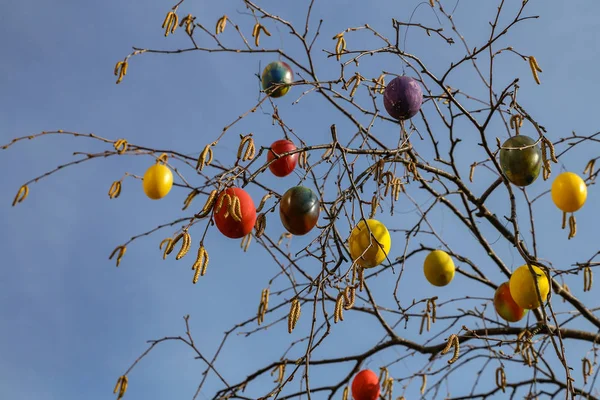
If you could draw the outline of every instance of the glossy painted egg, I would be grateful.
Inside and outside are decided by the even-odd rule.
[[[222,234],[229,238],[236,239],[243,237],[252,231],[256,221],[256,209],[252,199],[248,193],[242,189],[238,188],[230,188],[220,193],[214,205],[214,220],[217,227]],[[236,197],[239,199],[241,219],[237,221],[231,212],[230,203]]]
[[[421,86],[417,81],[412,78],[405,76],[401,76],[393,79],[386,87],[384,91],[384,105],[389,115],[393,118],[400,120],[406,120],[411,118],[417,114],[421,108],[423,97]]]
[[[280,216],[282,223],[287,231],[295,235],[304,235],[314,228],[318,220],[320,212],[320,204],[317,195],[309,188],[301,186],[289,188],[283,196],[280,202]]]
[[[351,257],[363,268],[371,268],[381,264],[386,260],[391,248],[391,237],[385,225],[379,221],[372,219],[368,219],[366,225],[363,219],[354,227],[348,240]]]
[[[434,286],[442,287],[448,285],[454,278],[456,268],[450,255],[442,250],[431,251],[425,259],[423,268],[426,279]]]
[[[528,265],[526,264],[514,270],[511,276],[509,282],[510,293],[516,304],[525,309],[534,309],[539,307],[543,303],[540,303],[540,296],[542,301],[545,302],[549,293],[550,287],[550,283],[546,275],[543,270],[536,266],[532,266],[533,274],[530,270]],[[536,285],[536,280],[540,295],[538,296]]]
[[[542,153],[539,145],[535,144],[536,140],[524,135],[517,135],[505,141],[500,151],[500,166],[509,181],[515,185],[523,187],[531,184],[537,179],[540,173],[542,165]],[[522,150],[517,150],[520,148],[525,148]]]
[[[263,71],[261,80],[263,89],[268,96],[275,98],[283,97],[290,89],[290,85],[293,81],[293,73],[291,67],[286,63],[282,61],[275,61],[267,65]]]
[[[148,168],[144,175],[143,182],[143,190],[147,197],[153,200],[157,200],[165,197],[170,191],[173,185],[173,175],[170,169],[165,165],[157,163]]]
[[[576,174],[571,172],[563,172],[555,178],[551,188],[551,192],[552,200],[558,208],[565,212],[574,212],[580,209],[585,204],[587,197],[587,187],[584,180]]]
[[[380,385],[379,378],[375,372],[369,369],[366,369],[359,372],[354,378],[351,386],[352,392],[352,396],[354,400],[378,400],[380,395]]]
[[[270,162],[274,160],[269,166],[270,171],[277,177],[284,177],[292,173],[297,164],[299,152],[294,154],[281,157],[275,161],[275,154],[280,155],[296,150],[296,146],[289,140],[282,139],[274,142],[271,146],[271,148],[267,155],[267,161]]]
[[[521,307],[514,301],[510,292],[509,282],[507,281],[500,285],[495,292],[493,302],[494,307],[498,315],[505,320],[509,322],[518,322],[524,317],[528,310]]]

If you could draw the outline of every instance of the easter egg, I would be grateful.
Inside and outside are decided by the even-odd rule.
[[[384,262],[391,248],[391,237],[385,225],[378,221],[373,219],[368,219],[366,225],[363,219],[355,226],[350,235],[349,242],[350,253],[353,260],[357,260],[357,264],[364,268],[369,268],[374,267]]]
[[[541,305],[538,296],[535,284],[536,280],[538,285],[542,301],[545,301],[549,293],[549,281],[544,272],[538,266],[532,266],[534,273],[533,275],[530,271],[528,265],[523,265],[515,270],[512,274],[509,281],[510,293],[515,302],[521,307],[525,309],[535,309]]]
[[[252,199],[248,193],[242,189],[238,188],[229,188],[220,193],[215,202],[214,209],[214,220],[217,227],[222,234],[229,238],[235,239],[242,238],[252,231],[256,221],[256,209]],[[235,206],[236,198],[239,200],[239,213],[242,215],[234,215],[235,210],[230,205]]]
[[[316,194],[309,188],[301,186],[296,186],[287,190],[280,201],[280,218],[286,230],[294,235],[304,235],[314,228],[318,220],[320,212],[320,203]]]
[[[269,97],[278,98],[283,96],[290,90],[290,85],[293,81],[293,73],[291,67],[286,63],[282,61],[274,61],[267,65],[263,71],[261,80],[262,88]]]
[[[523,318],[527,312],[527,310],[519,306],[511,296],[509,282],[507,281],[500,285],[495,292],[493,302],[495,310],[500,317],[509,322],[517,322]]]
[[[551,188],[551,193],[552,199],[556,206],[564,212],[574,212],[580,209],[585,203],[587,196],[587,187],[584,180],[576,174],[571,172],[564,172],[557,176],[554,181]]]
[[[267,160],[270,162],[275,159],[269,166],[270,171],[277,177],[284,177],[292,173],[295,168],[296,167],[299,153],[295,153],[291,155],[283,156],[276,160],[275,154],[279,155],[296,150],[296,146],[290,140],[278,140],[273,143],[270,150],[267,155]]]
[[[393,118],[400,120],[406,120],[411,118],[417,114],[421,107],[423,99],[422,89],[419,83],[412,78],[405,76],[401,76],[393,79],[386,87],[384,91],[384,106],[389,115]]]
[[[535,144],[535,140],[525,135],[517,135],[505,141],[500,151],[500,166],[509,181],[515,185],[523,187],[532,184],[538,177],[542,167],[542,153],[539,145]]]
[[[143,177],[143,189],[146,196],[153,200],[161,199],[169,193],[173,185],[173,175],[170,169],[165,165],[157,163],[148,168]]]
[[[446,286],[452,281],[455,274],[455,266],[451,257],[445,252],[441,250],[433,250],[426,258],[424,262],[424,273],[426,278],[432,285],[440,287]]]
[[[352,392],[352,396],[354,400],[378,400],[380,393],[380,386],[379,379],[376,373],[368,369],[360,371],[354,378],[351,386]]]

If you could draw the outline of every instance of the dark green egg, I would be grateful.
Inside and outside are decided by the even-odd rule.
[[[527,136],[521,135],[517,135],[505,141],[500,152],[500,165],[504,173],[510,182],[518,186],[528,186],[536,180],[540,173],[542,165],[542,153],[540,147],[535,140]],[[520,151],[519,148],[525,148]],[[505,148],[513,148],[512,150]]]
[[[283,196],[280,203],[280,218],[286,230],[294,235],[304,235],[314,228],[318,220],[320,212],[320,204],[317,195],[309,188],[301,186],[289,188]]]

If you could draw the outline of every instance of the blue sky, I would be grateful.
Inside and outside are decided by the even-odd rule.
[[[167,229],[130,245],[119,270],[107,258],[113,248],[134,235],[186,214],[180,210],[187,191],[174,189],[168,197],[157,202],[146,199],[137,180],[125,179],[122,196],[111,201],[106,194],[111,183],[127,172],[141,175],[153,161],[148,157],[117,157],[93,160],[33,184],[28,199],[16,207],[9,207],[20,184],[72,159],[74,151],[101,152],[109,148],[91,139],[47,137],[17,144],[0,154],[4,190],[0,194],[3,260],[0,275],[0,397],[16,399],[109,399],[116,379],[146,347],[146,340],[184,333],[183,315],[191,314],[191,327],[201,351],[211,358],[224,331],[255,313],[262,287],[279,269],[255,243],[245,254],[236,242],[211,234],[205,243],[212,259],[207,275],[192,286],[188,259],[163,261],[157,244],[173,232]],[[254,105],[259,93],[255,74],[274,58],[267,55],[210,54],[195,52],[179,55],[146,54],[132,58],[123,84],[114,85],[113,65],[131,51],[131,46],[171,50],[190,46],[182,30],[165,39],[160,26],[172,3],[161,1],[40,1],[25,0],[0,3],[0,43],[4,56],[0,66],[0,142],[46,130],[60,129],[95,134],[111,139],[123,138],[140,145],[195,153],[217,137],[223,127]],[[511,55],[497,66],[498,83],[521,77],[519,99],[549,132],[552,141],[573,131],[586,135],[597,131],[597,94],[600,88],[597,78],[600,3],[590,0],[566,3],[530,0],[529,13],[541,17],[516,27],[500,45],[512,45],[522,53],[535,55],[543,70],[540,87],[534,83],[527,63]],[[154,350],[131,374],[128,400],[191,398],[205,368],[182,344],[168,343]],[[597,250],[592,239],[600,221],[595,209],[597,190],[591,187],[587,205],[578,214],[578,236],[569,242],[560,227],[560,215],[547,196],[538,203],[540,256],[565,267],[588,258]],[[391,35],[390,18],[407,21],[417,2],[380,1],[367,7],[360,1],[318,0],[313,13],[325,21],[317,48],[334,49],[333,35],[346,27],[368,24]],[[280,324],[262,336],[232,339],[218,365],[229,381],[236,382],[257,367],[280,356],[292,336]],[[349,124],[313,94],[292,106],[300,91],[298,87],[277,102],[282,116],[309,144],[322,144],[329,136],[329,126],[335,122],[346,139],[353,133]],[[364,350],[382,337],[382,330],[367,318],[347,312],[350,317],[339,326],[318,356],[340,355]],[[406,50],[420,57],[437,74],[464,51],[459,43],[449,48],[415,30],[409,32]],[[473,293],[468,281],[460,276],[444,294],[423,282],[420,267],[423,257],[415,257],[402,280],[403,301],[435,295],[448,298]],[[497,4],[462,0],[454,17],[472,47],[479,45]],[[268,117],[258,112],[239,123],[219,146],[216,156],[225,159],[236,149],[239,133],[253,132],[257,141],[266,146],[281,136]],[[205,2],[186,0],[179,14],[191,13],[210,28],[225,13],[251,32],[241,1]],[[492,264],[446,211],[434,211],[436,228],[453,247],[493,270]],[[554,175],[561,168],[581,173],[588,159],[598,155],[598,147],[584,146],[554,165]],[[259,3],[292,22],[302,23],[307,1]],[[389,56],[366,58],[358,69],[366,76],[377,76],[382,69],[401,73],[401,66]],[[413,204],[400,200],[395,217],[381,217],[390,228],[402,228],[415,219]],[[450,78],[451,85],[477,94],[483,90],[468,66]],[[300,52],[284,31],[271,30],[272,38],[261,38],[264,45],[274,48],[282,44],[294,55]],[[316,51],[320,79],[336,79],[339,65]],[[461,166],[465,175],[472,160],[473,132],[464,132]],[[517,252],[501,241],[496,249],[511,268],[522,264]],[[386,143],[397,141],[397,127],[380,122],[374,133]],[[425,3],[417,9],[413,20],[436,28],[438,22]],[[297,175],[278,180],[265,174],[261,181],[280,190],[299,183]],[[390,276],[375,277],[372,289],[389,301]],[[374,45],[371,34],[348,34],[349,48]],[[489,206],[501,213],[508,209],[504,190],[491,197]],[[314,377],[314,383],[326,383],[347,373],[346,369],[335,369]],[[490,175],[479,169],[472,187],[479,193],[489,184]],[[372,369],[404,352],[399,348],[369,361]],[[576,366],[587,347],[574,343],[568,348]],[[528,193],[535,195],[550,188],[550,181],[539,180]],[[201,398],[210,398],[219,384],[212,375]],[[584,300],[593,300],[592,293],[582,294],[579,276],[570,285]],[[401,254],[404,240],[401,234],[393,236],[395,257]],[[271,236],[277,239],[284,229],[276,221],[269,227]],[[396,376],[408,375],[411,364],[397,364]],[[415,319],[411,330],[400,334],[419,340]],[[238,44],[230,25],[222,39]],[[419,383],[412,383],[405,395],[417,395]],[[248,189],[257,203],[263,193],[255,188]],[[427,154],[426,142],[415,142],[416,149]],[[296,251],[309,239],[293,240]],[[489,136],[507,138],[505,130]],[[415,198],[427,204],[428,196]],[[189,168],[185,176],[196,179]],[[455,2],[443,2],[448,10]]]

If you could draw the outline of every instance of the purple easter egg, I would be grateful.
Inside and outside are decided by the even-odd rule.
[[[422,104],[423,96],[421,88],[418,82],[411,78],[406,76],[401,76],[393,79],[386,87],[384,93],[384,106],[391,117],[400,120],[410,119],[417,114]]]

